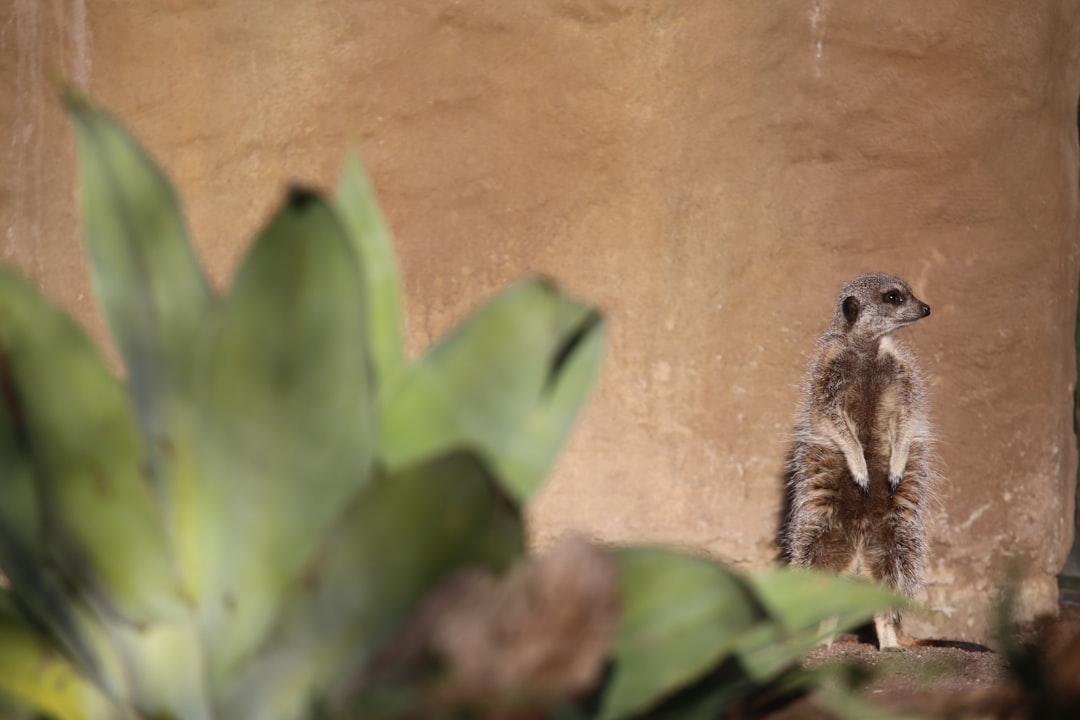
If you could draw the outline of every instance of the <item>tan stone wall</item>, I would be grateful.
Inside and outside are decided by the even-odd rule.
[[[59,72],[81,83],[127,122],[176,180],[201,257],[219,284],[229,279],[246,244],[292,178],[330,186],[350,137],[358,138],[396,234],[406,283],[411,344],[420,350],[496,289],[527,273],[543,272],[604,308],[610,321],[610,351],[602,385],[556,475],[533,508],[534,535],[539,545],[571,530],[608,541],[658,541],[691,547],[751,568],[772,559],[785,439],[814,337],[826,327],[842,281],[874,269],[901,275],[935,310],[931,318],[904,333],[920,354],[932,388],[944,475],[923,633],[984,640],[988,610],[1010,561],[1024,566],[1026,613],[1053,608],[1056,575],[1071,541],[1075,443],[1071,425],[1072,333],[1077,268],[1077,104],[1080,19],[1075,2],[993,3],[984,0],[725,2],[339,0],[334,2],[9,0],[0,7],[0,107],[0,217],[4,260],[26,271],[102,338],[89,295],[75,211],[72,139],[48,78]]]

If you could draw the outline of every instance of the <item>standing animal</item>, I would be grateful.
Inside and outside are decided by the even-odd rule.
[[[895,341],[893,332],[930,315],[930,307],[917,298],[903,280],[884,274],[867,274],[850,281],[842,289],[832,324],[820,340],[809,373],[787,469],[788,512],[782,537],[783,548],[791,565],[826,569],[873,579],[910,598],[921,585],[927,550],[926,523],[934,476],[931,455],[933,436],[927,417],[924,383],[912,354]],[[902,632],[899,612],[875,616],[875,627],[880,649],[915,644]]]

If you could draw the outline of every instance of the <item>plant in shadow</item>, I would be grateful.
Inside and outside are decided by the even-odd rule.
[[[999,649],[1007,668],[1007,681],[1000,687],[971,703],[982,717],[1016,720],[1064,720],[1080,716],[1080,615],[1075,607],[1066,608],[1059,617],[1047,617],[1025,627],[1015,622],[1014,613],[1020,581],[1020,572],[1014,567],[1009,572],[998,608],[997,627]]]
[[[293,189],[254,242],[228,294],[213,294],[194,257],[172,188],[145,153],[109,116],[73,93],[65,95],[79,141],[83,216],[95,290],[127,373],[121,383],[73,322],[14,273],[0,270],[0,560],[12,587],[0,595],[0,711],[8,717],[106,718],[493,717],[711,717],[811,690],[851,717],[858,702],[828,673],[799,671],[796,661],[818,642],[821,621],[834,617],[840,630],[863,622],[897,600],[880,588],[834,577],[780,570],[750,579],[702,558],[650,548],[604,549],[577,543],[536,559],[524,558],[521,509],[547,474],[597,376],[605,328],[599,314],[539,280],[520,283],[490,302],[417,362],[405,356],[398,279],[389,236],[358,160],[349,159],[335,198]]]

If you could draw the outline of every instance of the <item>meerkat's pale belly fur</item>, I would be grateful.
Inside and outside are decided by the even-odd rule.
[[[923,381],[912,355],[886,334],[862,338],[844,329],[841,317],[821,340],[809,375],[805,400],[795,429],[794,444],[789,456],[788,485],[790,508],[782,540],[789,560],[792,565],[823,568],[873,579],[905,595],[912,596],[921,586],[927,550],[926,515],[934,478],[931,453],[932,436],[927,417]],[[882,647],[896,646],[900,617],[877,618],[879,642]],[[928,316],[930,309],[912,296]]]

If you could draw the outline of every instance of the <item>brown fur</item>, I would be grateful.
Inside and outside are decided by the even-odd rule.
[[[885,274],[864,275],[848,283],[841,292],[834,321],[821,340],[809,373],[802,410],[796,425],[787,474],[790,509],[781,541],[790,564],[867,576],[909,597],[921,586],[927,548],[925,524],[932,488],[931,433],[927,419],[923,382],[913,356],[892,338],[892,332],[929,314],[929,307],[916,298],[903,281]],[[904,643],[898,615],[876,619],[881,647]]]

